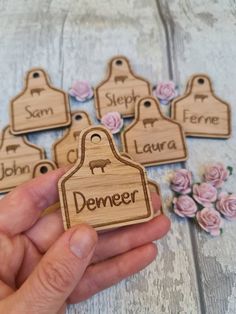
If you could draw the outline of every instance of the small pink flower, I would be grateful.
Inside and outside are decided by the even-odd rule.
[[[177,93],[175,83],[172,81],[165,81],[158,83],[154,91],[154,95],[159,99],[162,104],[166,104],[171,100],[177,96]]]
[[[193,199],[189,196],[187,195],[183,195],[181,196],[173,199],[173,203],[174,205],[173,209],[175,213],[181,217],[194,217],[196,212],[197,212],[197,206]]]
[[[229,176],[229,172],[222,163],[214,163],[214,164],[207,166],[205,170],[204,177],[205,181],[209,183],[215,187],[218,188],[222,186],[223,182],[227,180]]]
[[[72,85],[71,89],[69,90],[69,94],[77,99],[78,101],[83,102],[92,98],[93,96],[93,90],[90,85],[87,81],[83,81],[75,80]]]
[[[103,116],[101,120],[101,123],[110,130],[112,134],[116,134],[116,133],[120,132],[123,126],[123,120],[119,112],[109,112]]]
[[[205,207],[212,207],[212,203],[216,201],[217,197],[217,189],[210,184],[206,183],[202,183],[200,184],[195,184],[193,187],[193,197],[197,202]]]
[[[220,230],[222,226],[222,220],[220,214],[213,208],[205,208],[200,211],[197,212],[196,216],[198,223],[202,229],[209,233],[213,236],[217,236],[220,235]]]
[[[229,220],[233,220],[236,219],[236,195],[232,194],[225,193],[221,193],[219,196],[219,200],[217,201],[216,206],[217,210],[226,218]]]
[[[180,170],[176,170],[173,177],[171,181],[171,189],[176,192],[182,194],[187,194],[191,192],[192,177],[192,173],[189,171],[185,169],[178,169]]]

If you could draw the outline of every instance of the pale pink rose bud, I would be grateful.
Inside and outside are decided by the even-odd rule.
[[[219,200],[217,201],[216,206],[217,210],[227,219],[229,220],[233,220],[236,219],[236,195],[232,194],[225,193],[221,193],[219,196]]]
[[[78,80],[74,81],[70,90],[69,89],[69,94],[74,97],[79,101],[82,102],[91,99],[93,96],[93,90],[89,83],[86,81],[81,81]]]
[[[196,212],[197,212],[197,206],[195,202],[190,196],[186,195],[182,195],[177,198],[174,198],[173,201],[174,206],[173,207],[174,212],[181,217],[194,217]]]
[[[159,83],[158,83],[155,89],[154,90],[154,95],[159,99],[162,104],[166,104],[171,100],[177,96],[177,93],[175,83],[172,81],[164,81]]]
[[[213,236],[217,236],[220,235],[221,229],[223,223],[220,214],[213,208],[203,208],[202,210],[197,212],[196,216],[198,223],[202,229],[209,233]]]
[[[213,163],[215,164],[208,165],[205,170],[204,177],[205,181],[209,183],[215,187],[218,188],[222,186],[223,182],[227,180],[229,176],[229,172],[222,163]]]
[[[175,171],[173,177],[171,181],[171,189],[176,192],[180,194],[189,194],[191,191],[192,177],[192,173],[189,171],[185,169],[180,169]]]
[[[112,134],[114,134],[119,133],[123,126],[123,120],[119,112],[109,112],[103,116],[101,120],[101,122],[106,128],[110,130]]]
[[[217,191],[215,187],[208,183],[202,183],[200,184],[195,184],[193,187],[193,197],[197,202],[205,207],[212,207],[212,203],[216,201],[217,197]]]

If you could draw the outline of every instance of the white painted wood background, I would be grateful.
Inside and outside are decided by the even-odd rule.
[[[236,83],[236,0],[160,0],[98,0],[0,0],[0,127],[5,126],[9,122],[8,115],[9,99],[21,90],[25,71],[34,66],[42,66],[48,71],[55,86],[62,87],[67,91],[74,79],[87,79],[94,86],[104,78],[108,59],[117,54],[124,54],[130,59],[136,72],[150,80],[154,85],[158,80],[173,79],[179,86],[179,90],[183,91],[188,77],[195,72],[206,72],[212,77],[216,93],[232,105],[233,113],[233,136],[229,141],[198,139],[188,139],[190,157],[185,166],[193,171],[197,179],[201,173],[203,163],[211,161],[221,161],[236,168],[236,122],[235,117]],[[88,313],[104,314],[117,313],[183,313],[232,314],[236,312],[236,223],[225,223],[224,233],[221,237],[213,238],[198,230],[192,225],[170,213],[169,206],[172,195],[168,186],[169,172],[184,165],[176,164],[149,168],[148,174],[160,183],[165,203],[165,211],[172,221],[172,229],[168,236],[158,243],[159,256],[146,270],[95,296],[82,304],[71,306],[68,310],[69,314]],[[63,132],[60,130],[40,133],[29,136],[31,141],[46,148],[49,159],[52,142]],[[87,110],[95,121],[92,101],[82,106],[72,101],[72,109],[81,108]],[[236,192],[235,174],[226,185],[229,191]]]

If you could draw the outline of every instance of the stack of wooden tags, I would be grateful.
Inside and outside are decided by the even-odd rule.
[[[98,230],[123,226],[147,221],[154,216],[149,192],[155,192],[161,196],[159,187],[156,182],[148,179],[143,166],[151,166],[183,161],[187,159],[188,154],[185,136],[190,136],[220,138],[228,138],[231,134],[231,125],[230,106],[215,96],[208,76],[200,74],[193,76],[189,81],[184,95],[173,100],[171,107],[171,119],[163,114],[158,100],[151,96],[151,87],[148,81],[136,75],[132,70],[129,61],[124,56],[116,56],[109,62],[107,79],[95,88],[95,105],[98,121],[109,112],[119,112],[123,118],[134,117],[134,121],[124,129],[121,135],[123,147],[123,153],[119,153],[114,142],[111,133],[103,126],[92,126],[90,118],[86,112],[82,111],[71,112],[67,93],[52,86],[48,76],[43,69],[31,69],[27,74],[23,91],[10,102],[10,125],[3,130],[0,151],[0,192],[6,192],[26,181],[62,166],[71,165],[72,167],[60,180],[58,184],[62,214],[65,228],[69,228],[81,222],[87,222]],[[67,127],[64,135],[53,144],[52,153],[54,161],[47,160],[43,149],[29,142],[25,137],[26,133],[58,128]],[[45,213],[51,212],[59,208],[59,202],[46,209]],[[161,214],[162,209],[156,215]]]

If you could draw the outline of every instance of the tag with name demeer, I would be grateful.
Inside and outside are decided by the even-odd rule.
[[[122,136],[123,149],[136,161],[146,166],[157,165],[177,162],[187,160],[187,149],[184,134],[181,125],[177,122],[163,115],[160,108],[159,102],[154,97],[145,97],[139,101],[135,109],[135,120],[123,131]]]
[[[3,130],[2,135],[2,139],[0,149],[0,192],[7,192],[11,190],[20,184],[25,182],[29,180],[33,177],[34,167],[35,163],[46,157],[43,149],[31,143],[23,136],[15,136],[11,134],[9,126]]]
[[[110,133],[107,129],[101,126],[93,126],[82,131],[79,140],[79,158],[75,165],[61,178],[58,184],[61,207],[65,229],[69,228],[79,223],[86,222],[98,230],[124,226],[150,220],[153,216],[153,211],[148,188],[148,183],[145,171],[143,167],[135,162],[122,157],[117,149]]]
[[[70,108],[67,94],[63,91],[54,87],[50,84],[48,76],[43,69],[32,69],[27,73],[24,90],[17,96],[11,100],[10,107],[11,131],[15,135],[60,127],[70,125],[71,121]]]
[[[229,138],[231,134],[231,114],[230,105],[216,96],[212,88],[212,84],[210,79],[207,75],[201,74],[196,74],[191,77],[187,84],[186,90],[184,95],[173,100],[171,107],[171,114],[172,118],[181,123],[187,136],[196,137],[219,138]]]
[[[95,103],[97,115],[97,119],[101,119],[106,113],[115,111],[120,113],[124,117],[129,117],[134,116],[134,111],[135,105],[139,100],[141,98],[148,95],[151,95],[151,89],[150,85],[148,81],[134,74],[130,66],[128,59],[123,56],[117,56],[110,60],[108,68],[108,76],[106,80],[101,83],[96,87],[95,94]]]
[[[65,133],[62,138],[56,141],[53,145],[53,149],[52,149],[55,161],[59,168],[60,167],[70,164],[74,164],[78,158],[78,141],[81,131],[92,124],[90,119],[87,113],[83,111],[77,111],[72,113],[72,123],[68,130],[67,129]]]

